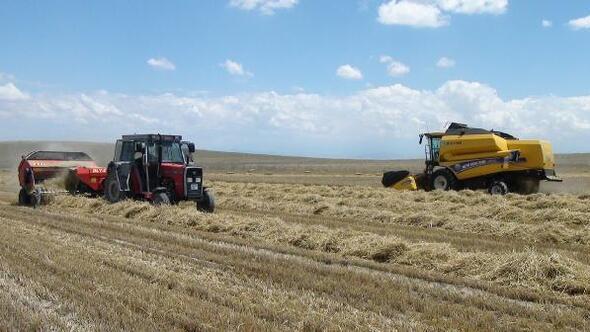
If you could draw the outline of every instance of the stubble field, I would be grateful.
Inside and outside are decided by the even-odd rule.
[[[163,207],[128,201],[111,205],[100,199],[59,196],[50,204],[35,210],[14,205],[17,186],[13,168],[0,172],[0,329],[201,330],[519,330],[590,330],[590,187],[586,187],[589,157],[583,155],[562,157],[562,175],[574,186],[544,187],[545,193],[528,196],[493,197],[481,192],[397,192],[379,187],[379,173],[386,169],[420,167],[418,162],[345,161],[202,153],[208,183],[214,190],[219,208],[215,214],[201,214],[189,203]]]

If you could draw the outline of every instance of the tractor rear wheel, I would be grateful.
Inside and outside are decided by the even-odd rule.
[[[490,186],[487,191],[492,195],[504,195],[508,194],[509,190],[508,185],[503,181],[494,181]]]
[[[170,203],[170,199],[167,193],[165,192],[158,192],[154,194],[152,202],[155,205],[169,205]]]
[[[213,194],[206,190],[205,190],[203,194],[203,198],[199,201],[197,201],[197,210],[203,212],[209,213],[213,213],[215,209],[215,202]]]
[[[432,190],[441,190],[445,191],[452,190],[456,190],[457,186],[457,180],[454,174],[448,169],[444,168],[445,169],[440,169],[436,171],[431,175],[430,188]]]
[[[110,173],[104,183],[104,197],[108,202],[113,203],[119,202],[125,198],[125,193],[121,189],[117,178],[115,173]]]
[[[28,194],[26,189],[25,188],[21,188],[19,192],[18,199],[18,205],[25,206],[30,206],[31,204],[31,196]]]

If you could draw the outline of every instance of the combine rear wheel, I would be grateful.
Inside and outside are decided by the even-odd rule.
[[[490,186],[487,191],[492,195],[505,195],[509,192],[508,185],[503,181],[494,181]]]
[[[457,190],[457,180],[453,173],[447,169],[439,169],[433,173],[431,177],[430,186],[431,190],[441,190],[445,191],[452,190]]]
[[[197,201],[197,210],[202,212],[213,213],[215,209],[215,202],[213,194],[206,190],[205,190],[203,194],[203,198],[199,201]]]

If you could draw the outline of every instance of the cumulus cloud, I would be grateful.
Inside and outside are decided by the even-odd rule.
[[[364,77],[362,73],[359,69],[348,64],[344,64],[337,68],[336,73],[339,77],[350,80],[360,80]]]
[[[257,10],[264,15],[274,15],[276,10],[283,9],[288,9],[293,7],[298,4],[298,0],[230,0],[230,6],[244,10],[250,11]]]
[[[543,27],[548,28],[553,26],[553,22],[549,20],[543,19],[541,23]]]
[[[441,57],[437,62],[437,67],[442,68],[450,68],[454,67],[456,63],[455,60],[452,59],[447,57]]]
[[[383,63],[387,64],[387,74],[393,77],[397,77],[405,75],[409,73],[410,71],[410,67],[401,62],[394,59],[390,56],[386,55],[382,55],[379,60],[382,64]]]
[[[508,6],[508,0],[437,0],[437,3],[442,10],[450,12],[465,14],[503,14],[506,10]]]
[[[441,10],[436,5],[414,2],[407,0],[398,1],[396,0],[391,0],[391,1],[381,4],[378,10],[378,21],[383,24],[390,25],[405,25],[415,27],[426,27],[435,28],[448,25],[448,17],[442,14]]]
[[[176,67],[174,63],[164,57],[159,57],[161,58],[151,58],[147,60],[147,64],[153,68],[159,70],[163,70],[172,71],[176,69]]]
[[[226,61],[219,65],[223,68],[231,75],[238,76],[245,76],[252,77],[253,75],[254,74],[244,69],[243,65],[235,61],[228,59]]]
[[[390,0],[380,5],[378,11],[378,21],[383,24],[390,25],[403,25],[421,28],[436,28],[448,25],[450,24],[450,14],[490,14],[497,15],[502,14],[507,10],[508,4],[508,0]]]
[[[29,98],[29,96],[21,91],[12,83],[8,83],[4,85],[0,85],[0,101],[4,100],[5,101],[13,101],[24,100]]]
[[[587,151],[586,141],[590,140],[590,96],[566,97],[551,96],[504,100],[493,87],[482,83],[455,80],[446,82],[435,90],[419,90],[400,84],[367,88],[348,95],[334,96],[301,92],[290,94],[283,94],[272,91],[222,96],[165,94],[143,95],[130,95],[104,91],[66,94],[24,94],[26,98],[0,99],[0,118],[4,126],[0,134],[0,139],[43,139],[48,131],[55,129],[54,137],[61,139],[82,139],[109,140],[127,132],[159,132],[178,133],[197,140],[201,146],[217,149],[273,153],[357,157],[382,157],[419,156],[420,150],[416,143],[416,135],[427,130],[442,130],[444,124],[453,121],[463,122],[475,126],[506,131],[523,138],[538,138],[551,140],[559,152]]]
[[[571,28],[575,30],[586,29],[590,29],[590,15],[588,16],[570,20],[568,24]]]

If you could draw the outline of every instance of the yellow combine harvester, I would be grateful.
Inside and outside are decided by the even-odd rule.
[[[523,194],[538,193],[540,180],[562,182],[556,175],[554,157],[550,143],[542,140],[520,140],[513,136],[502,132],[477,128],[471,128],[466,125],[453,122],[445,132],[424,133],[420,135],[420,145],[425,139],[426,147],[425,171],[420,174],[412,175],[407,171],[394,171],[384,173],[382,181],[384,186],[402,190],[415,190],[419,189],[432,190],[487,189],[492,194],[505,194],[509,192],[515,192]]]

